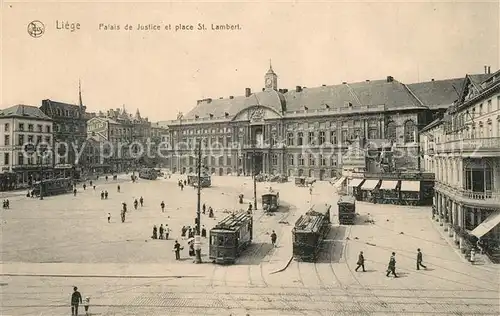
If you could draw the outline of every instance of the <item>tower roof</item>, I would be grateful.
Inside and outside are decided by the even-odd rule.
[[[273,70],[271,60],[270,61],[269,69],[266,74],[271,74],[276,75],[274,71]]]

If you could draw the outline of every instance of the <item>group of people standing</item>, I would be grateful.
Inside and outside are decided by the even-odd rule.
[[[170,229],[166,223],[164,227],[162,223],[159,228],[159,230],[155,224],[153,227],[153,233],[151,238],[153,239],[168,240],[170,232]]]
[[[396,279],[398,276],[396,273],[396,257],[395,259],[396,253],[392,252],[388,265],[386,272],[386,276],[388,277],[392,274]],[[425,269],[428,267],[423,264],[423,255],[420,248],[417,249],[416,266],[416,270],[420,270],[421,267]],[[365,267],[365,260],[364,255],[362,250],[359,254],[357,264],[355,271],[359,271],[357,270],[361,267],[363,272],[366,272]]]

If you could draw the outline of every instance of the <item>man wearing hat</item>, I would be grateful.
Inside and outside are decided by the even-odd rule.
[[[81,305],[82,301],[82,297],[76,286],[72,289],[74,289],[74,291],[71,297],[71,306],[72,316],[78,316],[78,308],[80,303]]]

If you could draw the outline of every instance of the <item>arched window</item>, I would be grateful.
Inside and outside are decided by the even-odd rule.
[[[389,121],[386,126],[385,137],[387,139],[395,141],[396,139],[396,123],[393,121]]]
[[[404,123],[404,142],[406,143],[415,142],[416,130],[416,126],[413,120],[409,120]]]

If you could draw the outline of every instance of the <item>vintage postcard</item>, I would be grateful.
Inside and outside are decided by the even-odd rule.
[[[0,315],[117,315],[241,315],[499,315],[500,275],[500,1],[165,1],[0,1],[0,266]]]

